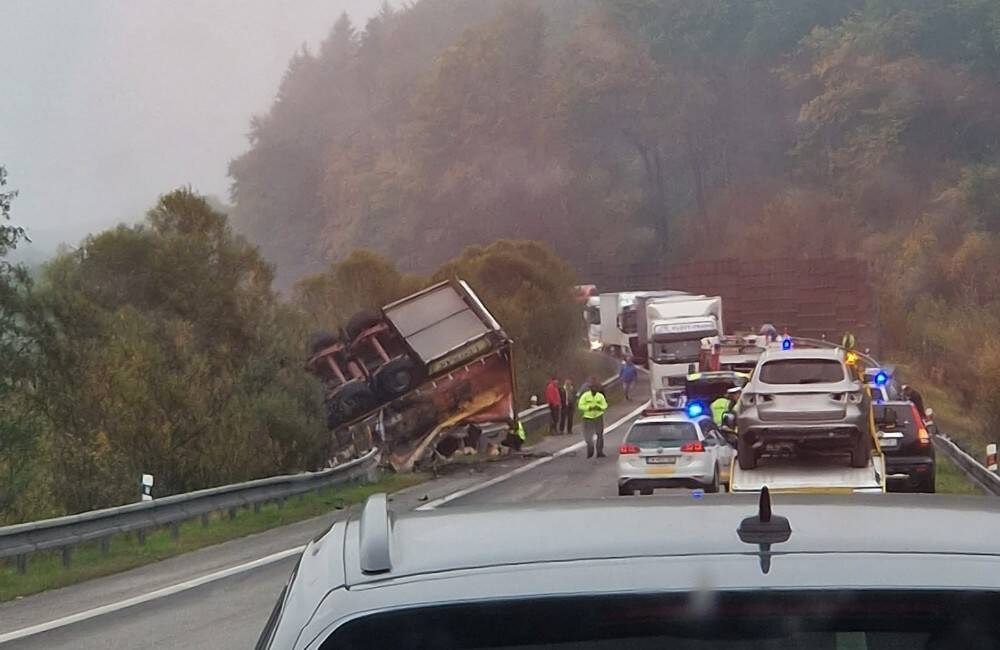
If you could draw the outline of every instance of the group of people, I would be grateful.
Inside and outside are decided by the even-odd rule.
[[[587,446],[587,457],[604,457],[604,426],[603,417],[608,408],[608,403],[602,387],[595,377],[591,377],[578,395],[574,384],[571,379],[565,379],[561,385],[556,376],[552,376],[546,385],[544,395],[550,414],[550,434],[571,434],[573,430],[575,413],[579,409],[583,420],[584,436]]]

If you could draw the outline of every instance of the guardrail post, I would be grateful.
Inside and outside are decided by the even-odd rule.
[[[179,529],[179,522],[171,522],[170,527],[171,539],[175,540],[179,539],[180,530]]]
[[[279,510],[284,508],[286,502],[286,498],[284,497],[278,497],[280,498],[276,499],[277,506]]]
[[[100,549],[102,556],[106,556],[109,552],[110,543],[110,539],[109,535],[104,537],[100,538]]]
[[[233,507],[228,509],[228,518],[231,520],[236,518],[237,514],[237,508]]]
[[[26,573],[27,565],[27,554],[18,554],[16,557],[16,570],[19,575],[23,575]]]
[[[63,546],[61,550],[62,567],[67,568],[71,567],[72,551],[72,546]]]
[[[141,528],[137,530],[137,540],[140,545],[144,545],[146,540],[146,530]]]
[[[987,469],[995,473],[998,471],[997,454],[997,443],[989,443],[987,446],[987,459],[986,461]]]
[[[207,528],[209,524],[209,513],[203,513],[201,516],[201,523],[203,528]]]
[[[259,513],[261,508],[261,503],[256,501],[253,505],[253,512],[255,513]]]

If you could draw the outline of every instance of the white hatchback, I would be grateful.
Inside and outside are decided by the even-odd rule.
[[[677,487],[702,488],[707,492],[717,492],[728,484],[735,451],[707,414],[692,415],[683,409],[676,409],[643,416],[633,424],[619,449],[617,468],[618,495],[651,494],[654,489]]]

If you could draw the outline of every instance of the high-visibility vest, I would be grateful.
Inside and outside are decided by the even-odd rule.
[[[843,336],[842,345],[845,349],[852,350],[855,348],[856,342],[855,336],[852,333],[848,332]]]
[[[712,413],[713,419],[716,424],[721,426],[722,422],[723,416],[729,409],[730,405],[730,401],[725,397],[720,397],[713,401],[710,406]]]
[[[518,438],[522,441],[526,441],[526,434],[523,425],[523,423],[519,420],[516,427],[516,434]]]
[[[588,390],[581,395],[578,404],[578,408],[582,413],[584,419],[595,419],[601,417],[607,409],[608,405],[604,395],[600,392],[594,393]]]

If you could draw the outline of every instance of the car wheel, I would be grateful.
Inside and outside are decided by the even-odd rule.
[[[745,436],[739,436],[737,443],[737,460],[740,468],[744,470],[750,470],[755,469],[757,462],[756,452]]]
[[[934,473],[932,472],[929,477],[921,481],[918,487],[918,491],[922,493],[927,493],[932,494],[936,492],[936,478]]]
[[[711,483],[705,487],[706,493],[718,493],[720,490],[720,472],[717,464],[714,469],[713,476]]]
[[[639,493],[644,496],[648,496],[653,494],[653,489],[651,488],[644,488],[646,489],[641,489],[640,488]]]
[[[619,484],[618,489],[618,496],[634,496],[635,493],[633,489],[627,487]]]
[[[352,342],[360,333],[383,321],[382,315],[379,311],[370,309],[360,311],[350,318],[345,328],[348,337]]]
[[[868,466],[871,458],[871,437],[866,433],[862,433],[859,437],[857,442],[851,451],[851,466],[857,468],[863,468]]]

